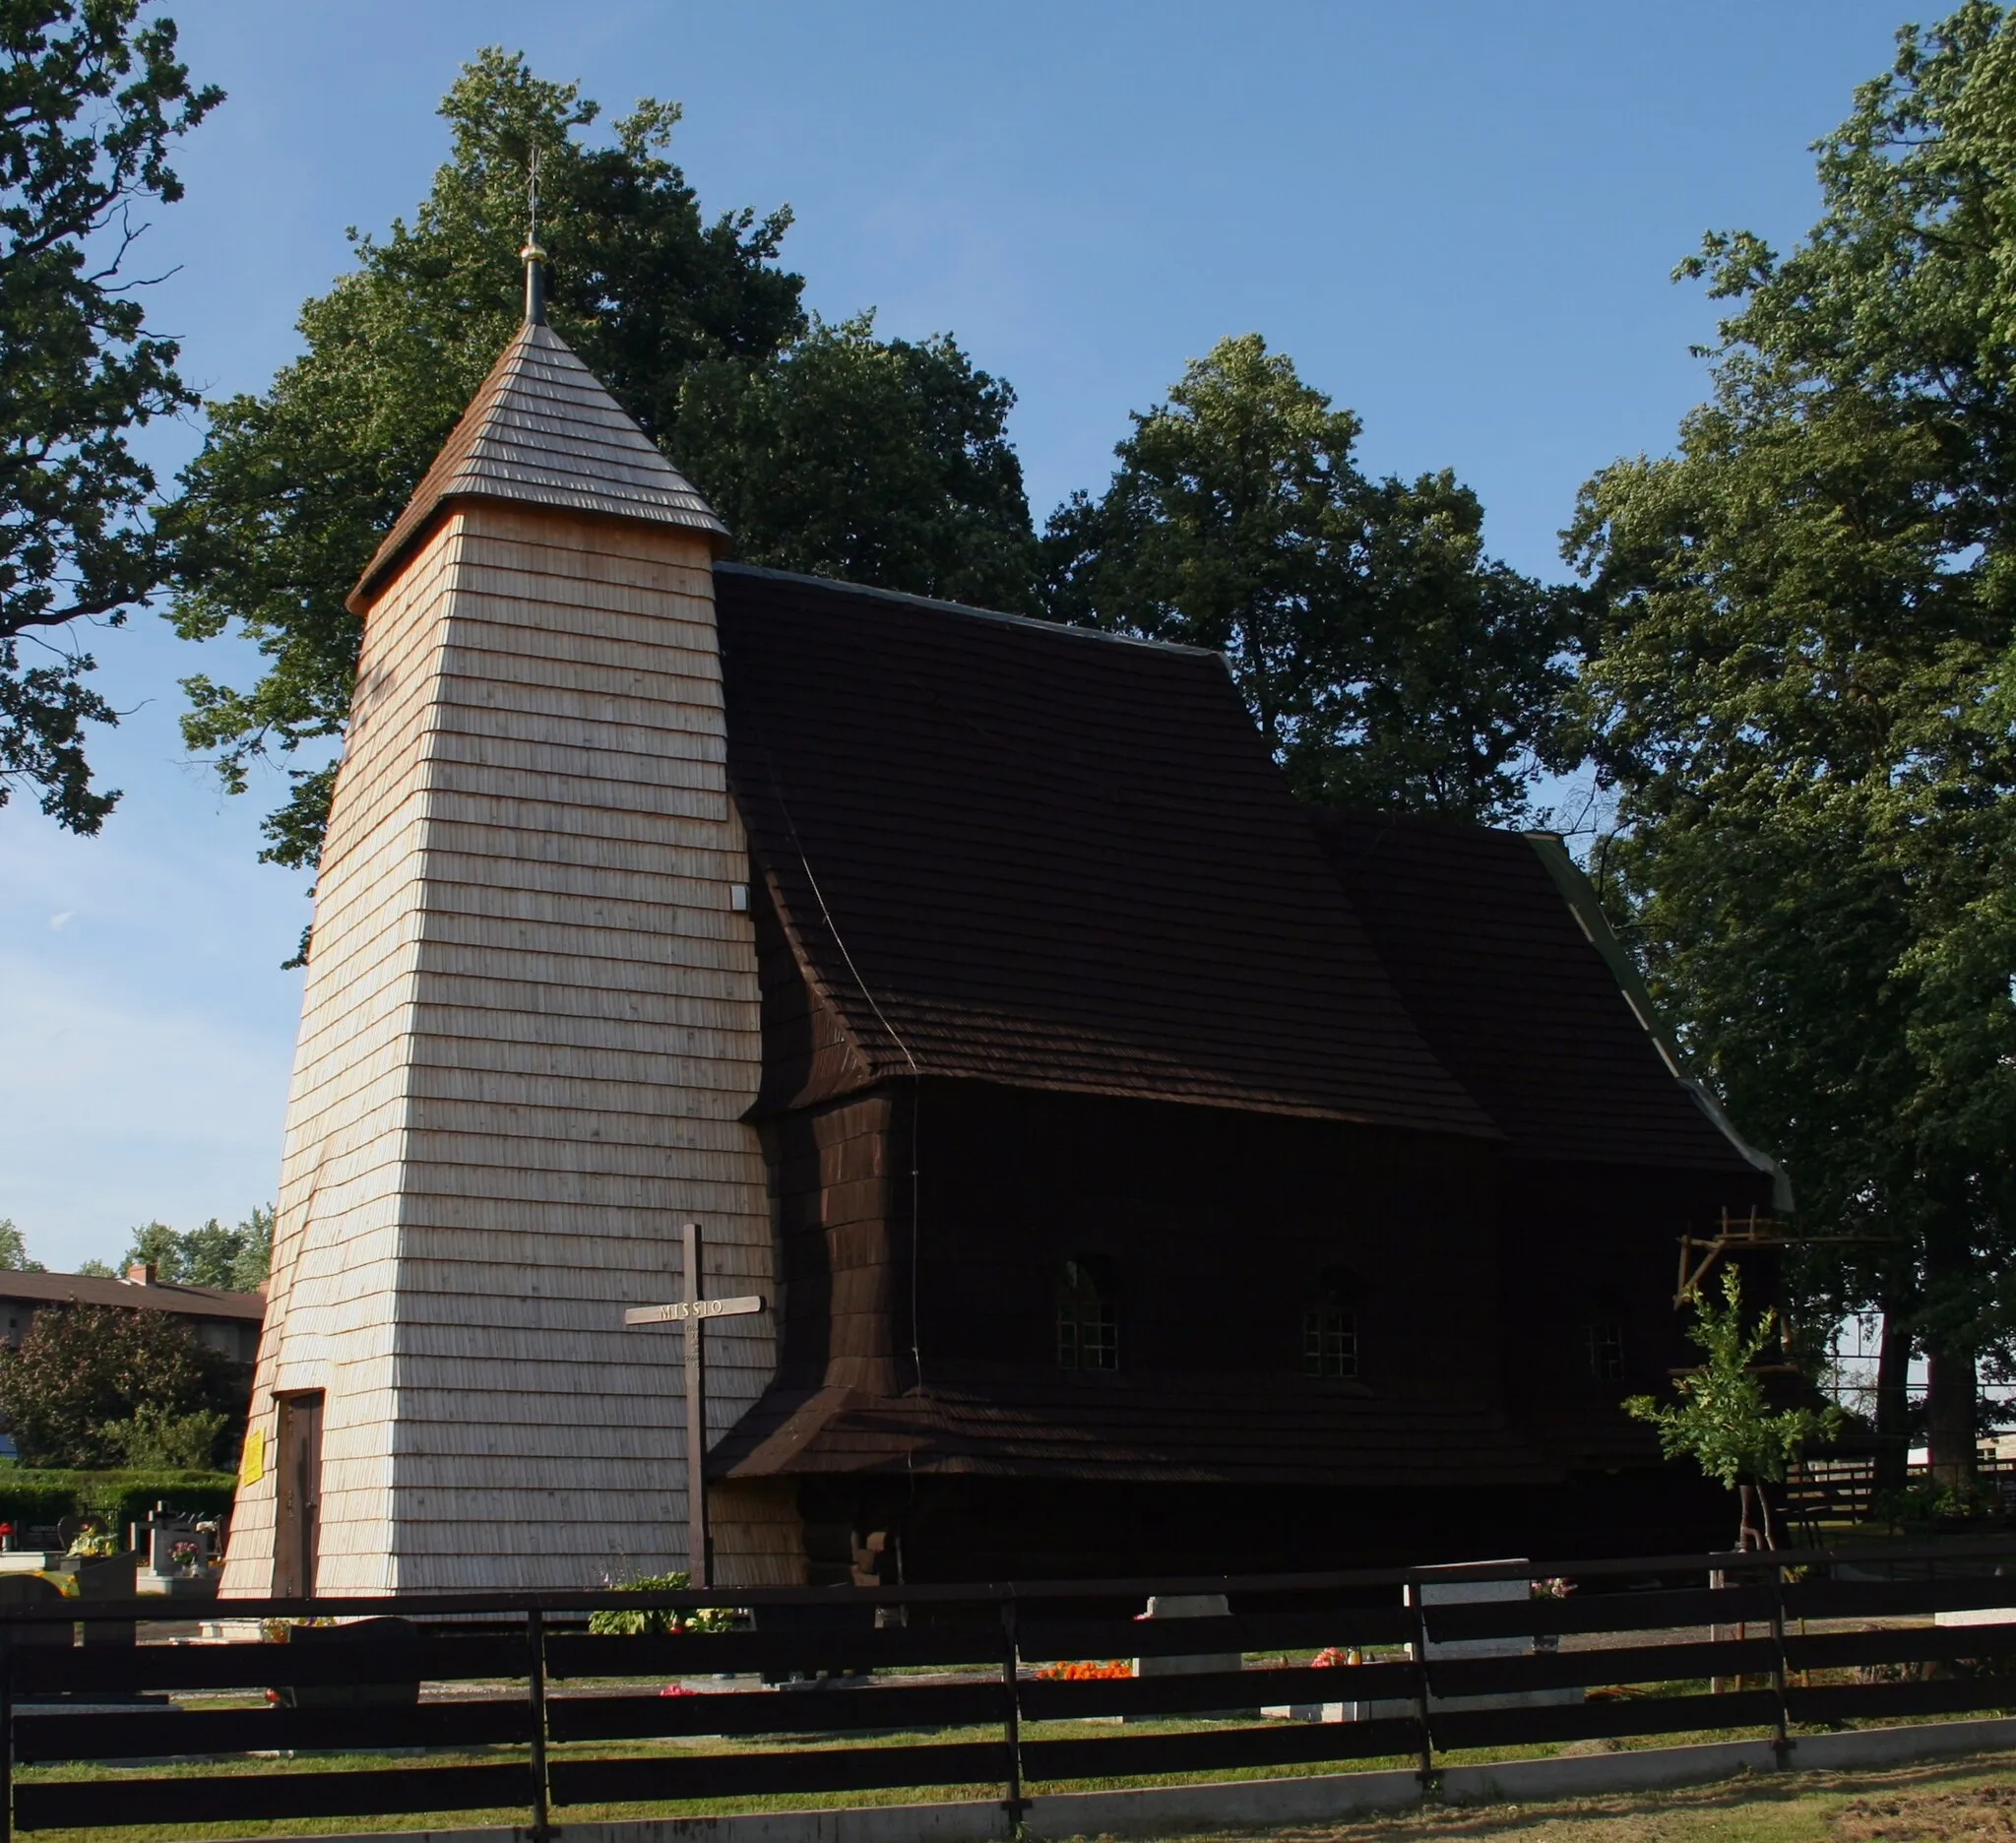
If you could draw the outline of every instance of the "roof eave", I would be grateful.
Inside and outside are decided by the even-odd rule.
[[[667,518],[636,516],[608,510],[565,506],[545,499],[520,496],[480,487],[458,487],[442,493],[419,520],[394,543],[391,539],[371,560],[343,604],[347,612],[362,618],[454,511],[468,504],[485,503],[584,522],[638,526],[656,530],[681,532],[707,540],[714,560],[720,562],[731,547],[731,535],[721,525]]]

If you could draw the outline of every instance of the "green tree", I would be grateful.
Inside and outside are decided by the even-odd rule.
[[[1715,234],[1682,270],[1733,304],[1715,353],[1714,396],[1684,420],[1677,455],[1618,462],[1588,483],[1567,545],[1597,593],[1594,653],[1581,686],[1587,745],[1617,795],[1622,834],[1604,855],[1657,990],[1736,1117],[1789,1165],[1810,1227],[1880,1238],[1845,1261],[1808,1261],[1805,1283],[1837,1305],[1874,1303],[1929,1357],[1932,1466],[1949,1483],[1973,1468],[1978,1361],[2006,1362],[2016,1317],[2016,44],[2001,7],[1971,3],[1936,28],[1903,32],[1893,72],[1858,91],[1852,117],[1818,149],[1824,214],[1805,241],[1783,258],[1750,234]],[[1884,1391],[1893,1432],[1901,1388]]]
[[[107,1422],[97,1430],[102,1441],[124,1466],[143,1470],[197,1471],[209,1469],[216,1462],[218,1445],[230,1418],[220,1409],[196,1409],[178,1415],[155,1403],[143,1402],[126,1419]]]
[[[1488,821],[1518,815],[1552,738],[1574,637],[1574,601],[1484,557],[1480,502],[1446,471],[1410,480],[1367,477],[1353,458],[1360,420],[1300,380],[1290,359],[1251,335],[1226,340],[1188,368],[1164,405],[1133,416],[1134,432],[1115,449],[1121,466],[1102,498],[1076,495],[1050,519],[1043,543],[1045,610],[1058,619],[1223,651],[1260,728],[1301,797],[1321,803],[1437,811]]]
[[[41,1272],[46,1270],[42,1264],[32,1259],[29,1255],[25,1238],[11,1218],[0,1218],[0,1269],[22,1272]]]
[[[275,1214],[270,1206],[255,1206],[248,1219],[229,1229],[214,1217],[195,1229],[183,1233],[157,1221],[134,1228],[119,1273],[143,1263],[155,1266],[158,1280],[192,1286],[247,1292],[254,1291],[268,1276]]]
[[[277,1212],[272,1205],[255,1205],[246,1220],[238,1225],[235,1243],[223,1279],[218,1283],[228,1290],[243,1292],[257,1291],[269,1279]]]
[[[522,57],[491,48],[469,64],[443,102],[452,152],[411,222],[396,222],[384,240],[355,235],[356,267],[300,313],[305,351],[265,392],[213,405],[208,439],[165,522],[181,560],[171,615],[180,634],[199,641],[234,628],[256,642],[268,666],[249,689],[189,677],[186,742],[213,754],[227,789],[243,791],[255,762],[285,765],[291,794],[266,822],[267,859],[306,868],[318,856],[335,770],[309,758],[345,732],[361,634],[342,601],[520,319],[528,156],[538,151],[540,238],[549,253],[549,320],[649,434],[722,506],[746,558],[919,591],[1026,601],[1030,535],[1018,471],[1000,431],[1012,393],[973,367],[950,341],[876,342],[863,321],[807,330],[799,279],[776,262],[789,212],[708,217],[666,151],[679,107],[644,100],[599,147],[579,138],[598,112],[575,88],[536,78]]]
[[[183,1249],[182,1237],[170,1226],[156,1220],[132,1229],[127,1249],[115,1270],[116,1275],[124,1275],[137,1265],[153,1266],[159,1280],[169,1282],[182,1281]]]
[[[1622,1404],[1627,1414],[1656,1426],[1666,1457],[1693,1459],[1705,1475],[1738,1493],[1739,1519],[1735,1549],[1776,1548],[1765,1487],[1784,1483],[1789,1464],[1806,1442],[1833,1436],[1842,1418],[1838,1410],[1792,1409],[1772,1412],[1754,1365],[1759,1355],[1777,1339],[1778,1320],[1771,1308],[1746,1325],[1742,1308],[1740,1275],[1732,1265],[1723,1271],[1723,1306],[1695,1295],[1695,1320],[1686,1334],[1705,1354],[1703,1366],[1674,1379],[1678,1402],[1663,1405],[1650,1396],[1631,1397]]]
[[[176,343],[149,334],[128,259],[145,226],[131,216],[136,207],[178,200],[183,188],[166,161],[170,148],[221,98],[217,89],[191,89],[171,20],[141,23],[141,0],[11,0],[0,13],[0,805],[22,787],[65,829],[94,834],[118,795],[93,787],[85,729],[117,721],[111,706],[85,682],[95,663],[79,638],[89,624],[116,625],[165,579],[163,554],[145,513],[157,482],[127,443],[132,428],[195,403],[175,370]]]
[[[816,322],[805,337],[767,363],[720,359],[696,367],[682,388],[673,451],[734,533],[739,555],[770,565],[1013,610],[1033,609],[1037,555],[1020,467],[1005,430],[1015,394],[1005,382],[976,369],[949,335],[918,343],[877,340],[870,313],[835,325]]]
[[[0,1354],[0,1409],[14,1434],[22,1461],[30,1465],[103,1467],[123,1462],[136,1411],[147,1408],[168,1417],[241,1412],[243,1391],[241,1367],[199,1345],[183,1322],[159,1312],[74,1304],[39,1311],[17,1349]]]

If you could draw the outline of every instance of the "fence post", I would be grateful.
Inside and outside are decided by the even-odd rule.
[[[1404,1589],[1415,1613],[1415,1639],[1413,1647],[1417,1669],[1417,1716],[1419,1732],[1418,1774],[1423,1800],[1433,1795],[1436,1776],[1432,1756],[1432,1740],[1429,1722],[1428,1644],[1424,1596],[1418,1581],[1410,1581]]]
[[[1004,1723],[1004,1739],[1007,1756],[1007,1797],[1005,1802],[1012,1833],[1020,1831],[1027,1807],[1023,1789],[1020,1753],[1019,1662],[1017,1604],[1012,1592],[1002,1601],[1003,1648],[1003,1681],[1007,1701]]]
[[[14,1647],[14,1629],[10,1626],[0,1627],[0,1843],[10,1843],[13,1833],[12,1811],[14,1749],[13,1743],[14,1695],[12,1680],[12,1655]]]
[[[1790,1769],[1792,1745],[1789,1735],[1789,1701],[1788,1696],[1789,1663],[1786,1632],[1784,1563],[1774,1556],[1770,1570],[1772,1589],[1772,1629],[1774,1649],[1772,1684],[1777,1707],[1773,1745],[1779,1770]]]
[[[526,1614],[529,1657],[529,1693],[531,1724],[531,1771],[533,1783],[533,1818],[532,1833],[536,1843],[547,1843],[550,1837],[546,1745],[545,1672],[542,1612],[534,1606]]]

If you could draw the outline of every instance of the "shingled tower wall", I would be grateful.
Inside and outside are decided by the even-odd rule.
[[[255,1384],[252,1450],[264,1443],[264,1474],[241,1488],[224,1577],[226,1595],[273,1591],[281,1397],[323,1392],[318,1592],[567,1587],[686,1564],[679,1333],[622,1328],[624,1304],[678,1297],[678,1224],[696,1216],[707,1229],[709,1292],[768,1292],[770,1235],[761,1148],[741,1117],[758,1090],[760,1048],[754,940],[734,894],[749,879],[744,837],[729,800],[711,565],[720,523],[554,334],[530,323],[505,352],[351,599],[366,622],[356,697],[318,879],[314,934],[286,1125],[273,1282]],[[725,1322],[708,1338],[711,1431],[719,1434],[761,1391],[774,1364],[769,1313]]]

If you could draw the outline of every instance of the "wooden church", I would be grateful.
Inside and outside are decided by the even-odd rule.
[[[366,631],[325,854],[285,1135],[274,1275],[225,1579],[227,1595],[571,1587],[692,1562],[687,1376],[701,1372],[712,1578],[725,1584],[1243,1571],[1388,1559],[1663,1549],[1718,1533],[1726,1515],[1616,1406],[1689,1359],[1671,1307],[1675,1238],[1771,1201],[1774,1173],[1679,1071],[1594,901],[1557,840],[1434,821],[1306,811],[1288,793],[1218,656],[723,561],[724,527],[543,322],[535,258],[526,320],[352,595]],[[683,1330],[625,1323],[625,1312],[703,1292],[763,1308]],[[679,1271],[685,1223],[702,1224],[703,1272]]]

